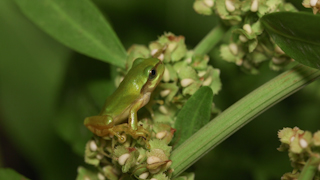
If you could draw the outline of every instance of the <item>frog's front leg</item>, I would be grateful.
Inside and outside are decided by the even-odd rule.
[[[129,134],[135,139],[137,139],[139,137],[143,137],[145,141],[149,141],[150,137],[150,133],[147,130],[140,126],[138,126],[138,122],[137,111],[146,103],[142,101],[138,101],[138,102],[134,104],[131,108],[129,112],[129,118],[128,122],[129,126]]]

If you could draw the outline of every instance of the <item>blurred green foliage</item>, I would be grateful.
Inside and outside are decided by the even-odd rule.
[[[70,133],[75,128],[79,129],[86,114],[97,111],[106,98],[112,91],[114,87],[111,80],[113,68],[72,51],[59,43],[40,30],[26,18],[22,14],[15,4],[9,0],[1,0],[0,6],[0,137],[1,166],[10,167],[31,179],[62,179],[75,179],[77,172],[77,167],[84,164],[81,154],[81,142],[74,146],[78,134]],[[296,126],[314,132],[319,129],[320,83],[315,82],[272,108],[241,129],[209,153],[189,169],[196,172],[196,179],[278,179],[286,172],[292,170],[286,153],[280,153],[276,149],[280,144],[277,137],[277,131],[285,127],[292,127]],[[166,31],[185,36],[187,45],[192,48],[217,24],[217,18],[198,15],[192,9],[193,0],[182,0],[172,1],[168,0],[142,1],[113,1],[93,0],[109,21],[126,49],[133,44],[146,44],[155,39]],[[223,89],[214,99],[215,104],[223,110],[265,82],[278,74],[269,70],[268,64],[264,64],[259,75],[245,75],[236,65],[222,61],[217,48],[211,52],[211,64],[215,67],[221,69],[221,77],[223,85]],[[79,113],[77,124],[57,120],[57,115],[68,108]],[[95,83],[106,83],[106,88],[100,91],[86,79],[91,76],[98,77],[101,81]],[[84,128],[78,132],[81,138],[90,138],[90,133]],[[83,104],[88,101],[94,101],[97,107],[83,108]],[[78,97],[88,97],[83,100]],[[95,94],[91,98],[88,94]],[[18,165],[23,163],[25,167]]]

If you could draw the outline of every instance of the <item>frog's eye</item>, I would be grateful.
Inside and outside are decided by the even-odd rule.
[[[157,74],[157,71],[155,69],[151,69],[149,72],[149,79],[151,80],[155,78]]]

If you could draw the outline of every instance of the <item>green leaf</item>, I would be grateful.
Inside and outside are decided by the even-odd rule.
[[[1,117],[0,124],[2,131],[15,148],[35,171],[36,175],[39,179],[54,180],[65,180],[74,179],[76,173],[75,169],[83,161],[83,157],[76,156],[70,149],[69,144],[65,143],[56,134],[54,130],[53,122],[56,109],[56,101],[57,95],[62,83],[62,79],[67,65],[72,52],[68,49],[55,41],[37,28],[27,19],[20,12],[15,3],[11,0],[0,0],[0,40],[0,97]],[[1,179],[11,179],[9,178],[0,178]]]
[[[4,179],[11,180],[29,180],[29,179],[25,177],[22,175],[21,175],[12,169],[6,168],[0,168],[0,179],[6,180]]]
[[[177,118],[175,124],[176,132],[173,140],[174,144],[175,149],[176,148],[202,127],[209,122],[210,118],[211,106],[212,106],[213,94],[211,88],[205,86],[203,87],[202,87],[197,91],[189,99],[183,107],[177,116]]]
[[[235,103],[212,120],[178,147],[171,153],[171,157],[172,163],[171,168],[175,170],[171,176],[176,177],[212,149],[260,114],[277,103],[300,89],[320,77],[320,71],[300,64],[295,67],[283,73],[269,81]]]
[[[300,12],[280,12],[266,15],[261,18],[261,21],[267,31],[279,47],[287,54],[292,58],[301,63],[308,66],[315,68],[320,69],[320,19],[320,15],[314,15],[310,13]]]
[[[27,0],[15,0],[15,1],[25,15],[39,27],[63,44],[77,51],[86,55],[120,67],[125,67],[126,52],[120,41],[112,29],[110,25],[99,11],[90,0],[35,0],[31,1]]]

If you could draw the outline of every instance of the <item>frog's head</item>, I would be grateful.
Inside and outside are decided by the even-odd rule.
[[[135,60],[132,66],[132,69],[139,69],[141,74],[139,75],[142,81],[143,78],[144,84],[141,89],[141,92],[145,92],[144,93],[148,92],[152,92],[159,83],[161,81],[164,71],[165,67],[162,61],[156,58],[149,58],[145,59],[143,58],[139,58]]]

